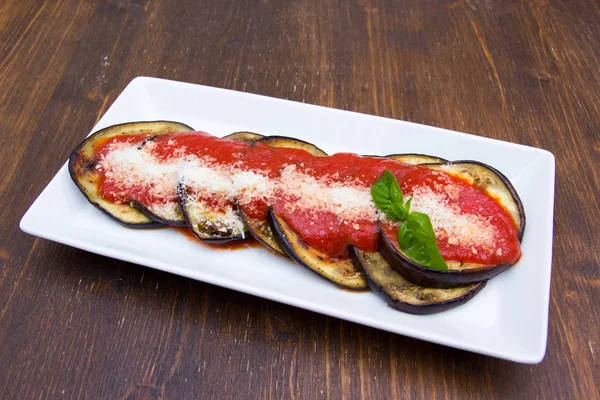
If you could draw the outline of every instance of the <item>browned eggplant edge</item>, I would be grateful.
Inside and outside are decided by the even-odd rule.
[[[181,227],[187,226],[185,220],[181,221],[174,220],[170,220],[163,218],[156,214],[151,211],[148,207],[143,204],[135,200],[130,202],[131,206],[139,211],[147,217],[152,220],[158,223],[170,226]]]
[[[269,145],[273,147],[294,148],[298,149],[302,149],[316,156],[327,156],[328,154],[321,149],[315,145],[309,142],[299,139],[290,137],[275,135],[266,136],[256,142],[261,142]],[[291,146],[283,146],[277,145],[281,143],[295,143]]]
[[[380,225],[378,237],[379,250],[390,265],[406,279],[416,284],[427,287],[444,288],[456,287],[471,283],[486,281],[507,270],[512,264],[502,264],[493,266],[459,270],[437,270],[423,267],[406,256],[391,242]],[[525,227],[526,219],[522,202],[513,186],[506,176],[496,169],[484,163],[470,160],[451,161],[443,164],[460,164],[465,163],[474,164],[490,170],[496,174],[509,191],[517,207],[520,217],[518,239],[522,240]],[[426,167],[434,165],[439,167],[440,163],[426,163],[421,165]]]
[[[305,267],[323,279],[333,283],[342,288],[357,291],[363,291],[369,288],[362,268],[358,267],[349,259],[347,265],[351,265],[353,272],[358,276],[346,278],[347,283],[343,283],[343,277],[339,280],[335,280],[331,274],[325,273],[330,267],[326,264],[330,261],[334,266],[337,262],[333,260],[329,260],[318,255],[314,256],[311,254],[315,250],[303,242],[297,237],[298,245],[294,246],[293,238],[288,237],[288,235],[272,209],[270,209],[268,215],[268,220],[276,239],[280,246],[284,249],[291,259],[301,266]],[[324,263],[319,268],[323,273],[319,273],[316,269],[303,259],[303,255],[307,258],[311,258],[316,263]],[[296,236],[298,235],[288,227],[288,228]]]
[[[375,278],[371,274],[361,253],[363,253],[355,247],[350,245],[350,253],[352,258],[356,265],[364,271],[367,278],[368,285],[370,289],[384,299],[389,306],[402,312],[418,315],[428,315],[450,310],[466,303],[473,298],[486,286],[487,282],[479,282],[475,284],[471,290],[461,296],[442,301],[435,302],[424,304],[412,304],[402,300],[387,291],[382,284],[377,282]],[[388,264],[387,268],[390,268],[392,272],[397,274],[399,278],[404,278],[399,274]],[[436,289],[440,291],[445,289]]]
[[[403,153],[399,154],[391,154],[384,157],[389,158],[398,161],[403,162],[406,164],[414,165],[418,165],[428,163],[447,163],[448,160],[438,157],[425,154],[417,153]]]
[[[254,132],[246,131],[237,131],[239,132],[234,132],[223,137],[225,139],[234,140],[244,142],[250,145],[259,140],[265,137],[260,134]]]
[[[250,235],[263,245],[269,250],[278,255],[288,258],[290,258],[288,254],[279,244],[268,221],[263,221],[253,222],[239,206],[238,208],[238,212]],[[257,224],[261,224],[261,228],[268,230],[268,233],[261,232]]]
[[[138,229],[157,228],[166,225],[163,221],[152,213],[146,207],[145,211],[138,208],[140,204],[132,201],[129,206],[144,216],[147,220],[142,222],[128,222],[119,218],[107,210],[91,197],[79,181],[76,169],[80,166],[89,170],[95,166],[97,161],[94,159],[87,160],[83,159],[80,153],[83,147],[92,141],[110,131],[120,127],[126,128],[141,124],[147,124],[162,123],[179,125],[193,132],[193,128],[180,122],[159,120],[160,121],[142,121],[119,124],[115,124],[97,131],[87,137],[71,152],[68,163],[68,169],[70,177],[80,191],[88,201],[91,204],[102,212],[122,225],[131,228]]]

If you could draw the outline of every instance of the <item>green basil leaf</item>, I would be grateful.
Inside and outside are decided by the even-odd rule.
[[[434,231],[429,217],[425,214],[418,212],[412,212],[401,226],[398,233],[398,241],[401,248],[410,258],[418,263],[422,266],[438,270],[448,270],[448,266],[443,258],[437,245]]]
[[[392,220],[397,222],[406,220],[407,214],[403,205],[403,198],[401,190],[395,177],[389,170],[385,170],[382,175],[371,188],[371,193],[374,204],[380,210],[386,213],[387,217]]]
[[[388,173],[386,175],[387,169],[371,188],[371,193],[373,201],[376,207],[382,211],[387,212],[391,209],[392,203],[390,193],[390,188],[391,184]]]
[[[407,202],[406,202],[404,206],[405,208],[405,209],[407,216],[410,212],[410,208],[413,197],[410,197]]]
[[[383,174],[388,176],[390,180],[390,197],[393,204],[398,204],[402,205],[404,203],[403,200],[403,196],[401,190],[397,181],[394,175],[388,170],[386,170]]]
[[[406,220],[407,216],[407,214],[404,208],[401,204],[393,203],[392,205],[392,209],[390,213],[388,213],[388,217],[391,214],[395,216],[396,216],[395,221],[401,221],[399,222]]]

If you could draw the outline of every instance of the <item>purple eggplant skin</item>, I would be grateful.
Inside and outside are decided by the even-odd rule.
[[[97,192],[97,177],[93,172],[97,162],[93,155],[93,142],[108,137],[131,133],[154,132],[158,135],[183,131],[193,131],[193,128],[179,122],[167,121],[143,121],[113,125],[98,131],[87,137],[74,149],[69,158],[68,169],[71,178],[77,187],[88,201],[99,210],[122,225],[129,228],[140,229],[164,227],[164,224],[152,219],[134,207],[134,203],[115,205],[101,198]]]
[[[457,297],[452,297],[446,300],[437,301],[433,298],[431,302],[420,302],[416,301],[412,303],[403,300],[398,296],[394,296],[394,292],[384,285],[390,286],[395,285],[395,290],[404,290],[409,293],[416,285],[412,285],[407,281],[402,282],[403,278],[393,270],[383,259],[378,267],[381,275],[381,269],[388,276],[395,274],[398,276],[389,278],[388,282],[380,282],[382,277],[377,277],[368,264],[364,256],[365,253],[359,250],[355,246],[350,246],[349,250],[353,261],[357,267],[362,269],[365,273],[368,285],[370,289],[384,299],[389,306],[402,312],[418,315],[428,315],[450,310],[466,303],[474,297],[486,286],[487,282],[480,282],[464,289],[466,293],[458,293]],[[444,289],[433,289],[433,291],[444,291]],[[451,291],[457,289],[446,289]]]
[[[511,264],[503,264],[495,266],[458,270],[436,270],[420,266],[420,265],[410,259],[398,250],[396,246],[391,242],[381,227],[380,227],[378,236],[379,250],[388,263],[400,274],[406,279],[411,282],[421,286],[436,288],[451,288],[473,283],[486,281],[494,277],[503,272],[511,266]]]

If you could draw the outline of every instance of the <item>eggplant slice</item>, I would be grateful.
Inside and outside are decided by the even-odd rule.
[[[285,250],[280,246],[274,235],[268,220],[264,221],[250,218],[244,213],[241,208],[238,208],[238,212],[250,235],[270,250],[284,257],[289,257]]]
[[[269,213],[269,220],[279,244],[294,261],[308,268],[319,275],[345,288],[355,290],[363,290],[368,287],[366,279],[363,273],[359,267],[355,266],[351,259],[338,259],[330,257],[307,245],[302,241],[298,234],[293,231],[283,219],[270,210]]]
[[[208,209],[204,206],[195,202],[187,186],[180,182],[177,189],[179,203],[189,230],[200,240],[210,244],[221,244],[230,243],[243,240],[248,237],[245,225],[233,207],[228,213],[216,212]]]
[[[390,265],[406,279],[416,284],[427,287],[446,288],[456,287],[471,283],[486,281],[505,271],[513,264],[505,264],[484,267],[477,265],[447,260],[449,269],[442,271],[423,267],[406,256],[399,246],[388,238],[383,229],[380,226],[379,237],[379,245],[381,253]],[[483,163],[474,161],[454,161],[452,162],[430,164],[426,163],[421,165],[431,169],[444,171],[450,174],[465,179],[472,184],[480,187],[493,197],[509,212],[518,228],[518,237],[521,242],[524,232],[526,220],[523,205],[516,191],[508,179],[496,169]]]
[[[98,192],[99,176],[95,168],[98,162],[94,155],[94,144],[101,140],[123,135],[128,136],[143,134],[148,134],[148,138],[140,143],[141,147],[153,137],[172,133],[193,131],[193,128],[181,123],[169,121],[150,121],[148,122],[137,122],[114,125],[93,133],[77,146],[70,156],[68,164],[68,168],[71,178],[89,202],[106,214],[123,225],[132,228],[151,228],[163,225],[165,221],[147,209],[140,210],[139,203],[132,202],[128,204],[114,204],[102,198]]]
[[[149,218],[157,223],[164,225],[173,226],[177,226],[181,227],[186,226],[185,220],[182,212],[178,202],[173,208],[167,217],[166,212],[156,209],[152,210],[147,206],[140,202],[133,200],[129,204],[134,208]]]
[[[404,278],[391,267],[379,252],[364,252],[351,245],[350,252],[355,263],[362,268],[366,275],[369,287],[378,294],[393,308],[403,312],[421,315],[437,313],[451,309],[468,302],[486,286],[487,282],[481,282],[460,287],[444,289],[425,287],[414,284]]]
[[[226,213],[212,211],[201,205],[195,202],[188,187],[184,184],[184,180],[180,179],[177,187],[178,199],[185,223],[190,231],[200,240],[210,244],[220,244],[231,243],[244,240],[248,237],[247,227],[244,220],[240,214],[239,210],[234,206]],[[223,138],[252,144],[264,137],[256,133],[243,131],[245,132],[236,132],[228,135]]]
[[[461,160],[437,164],[421,164],[431,169],[441,170],[449,174],[465,179],[473,185],[480,187],[507,209],[515,222],[519,230],[519,241],[523,238],[526,222],[525,214],[523,204],[514,187],[506,176],[496,169],[486,164],[477,161],[465,160]]]
[[[225,139],[240,141],[250,144],[252,144],[258,140],[262,139],[264,136],[260,134],[252,132],[245,131],[241,131],[239,132],[235,132],[230,134],[223,137]]]
[[[272,147],[279,148],[287,148],[302,149],[306,151],[315,156],[325,156],[329,155],[313,144],[299,139],[289,137],[281,136],[267,136],[257,141],[267,144]]]
[[[416,165],[428,163],[446,163],[448,160],[434,156],[427,155],[414,153],[408,153],[404,154],[392,154],[385,157],[398,161],[400,161],[406,164],[412,165]]]
[[[250,218],[240,206],[239,212],[250,234],[257,240],[269,249],[276,253],[285,257],[289,257],[285,250],[279,244],[268,221],[259,220]],[[281,136],[267,136],[258,141],[264,143],[272,147],[285,148],[291,148],[302,149],[316,156],[328,156],[323,150],[308,142],[293,138]]]
[[[505,264],[493,266],[463,269],[459,269],[437,270],[424,267],[418,264],[403,253],[387,236],[381,228],[379,234],[379,250],[388,263],[400,274],[406,279],[415,284],[427,287],[436,288],[450,288],[457,287],[472,283],[486,281],[505,271],[512,264]],[[454,266],[454,262],[448,261],[449,269]]]

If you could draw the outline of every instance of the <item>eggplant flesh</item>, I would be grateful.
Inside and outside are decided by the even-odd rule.
[[[262,244],[268,249],[284,257],[289,257],[283,248],[279,244],[274,236],[273,231],[268,221],[263,221],[250,218],[240,209],[238,209],[239,214],[250,235]]]
[[[268,221],[264,221],[250,218],[244,210],[244,206],[239,206],[239,213],[243,220],[250,234],[258,241],[266,247],[277,254],[288,257],[288,255],[275,238],[275,236]],[[301,149],[307,151],[313,155],[318,156],[328,156],[325,152],[316,146],[305,141],[293,138],[281,136],[267,136],[257,141],[268,145],[272,147],[281,148],[290,148]]]
[[[351,245],[350,252],[355,263],[362,268],[366,275],[369,287],[380,296],[393,308],[403,312],[420,315],[431,314],[449,310],[466,303],[481,291],[487,282],[481,282],[459,287],[443,289],[420,286],[410,282],[395,271],[379,252],[364,252]]]
[[[340,259],[331,257],[309,246],[303,242],[297,233],[293,231],[285,221],[274,213],[272,209],[269,212],[269,222],[279,244],[295,262],[308,268],[322,277],[344,288],[355,290],[363,290],[368,288],[367,282],[363,272],[353,263],[351,259]]]
[[[180,180],[178,187],[178,196],[180,207],[183,212],[185,223],[193,234],[199,239],[205,242],[215,244],[222,244],[245,240],[248,236],[248,225],[239,211],[233,205],[227,214],[216,212],[195,202],[186,185]],[[224,139],[234,140],[244,142],[251,145],[265,136],[257,133],[245,131],[240,131],[224,136]]]
[[[173,204],[155,205],[146,205],[137,201],[131,201],[130,205],[152,220],[158,223],[171,226],[186,226],[186,223],[178,201]],[[164,208],[168,208],[168,212],[164,212]]]
[[[131,228],[152,228],[162,226],[165,221],[155,215],[149,210],[140,210],[139,203],[131,202],[124,204],[116,204],[102,198],[98,190],[101,176],[96,169],[98,161],[94,153],[94,144],[101,140],[106,140],[113,137],[122,136],[131,136],[143,134],[147,134],[148,138],[140,143],[140,147],[146,144],[152,137],[179,132],[186,132],[193,131],[193,128],[181,123],[169,121],[150,121],[146,122],[137,122],[114,125],[98,131],[89,136],[76,147],[69,157],[68,170],[73,181],[89,202],[106,214],[121,224]]]
[[[429,287],[444,288],[456,287],[470,283],[486,281],[505,271],[511,264],[503,264],[492,266],[482,266],[478,264],[460,262],[446,259],[449,270],[437,270],[423,267],[408,257],[399,247],[397,243],[391,241],[380,225],[379,234],[379,243],[380,251],[389,264],[406,279],[416,284]],[[434,170],[439,170],[465,179],[473,185],[480,187],[499,202],[511,215],[518,229],[518,238],[522,241],[525,225],[525,215],[522,203],[514,188],[508,179],[496,169],[480,162],[472,161],[454,161],[443,163],[425,163],[421,165]]]
[[[197,201],[190,188],[180,181],[177,188],[178,197],[179,203],[189,230],[200,240],[208,243],[217,244],[221,244],[230,243],[243,240],[248,237],[246,228],[233,204],[228,207],[225,211],[214,210],[200,201]]]

